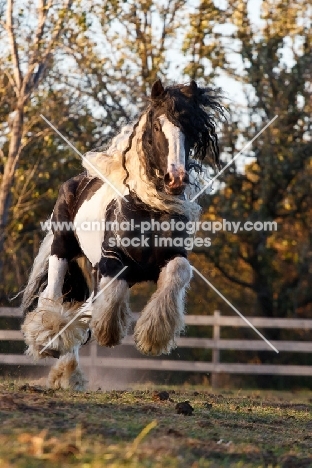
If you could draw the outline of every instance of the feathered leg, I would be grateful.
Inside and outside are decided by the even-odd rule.
[[[75,259],[85,280],[81,283],[89,285],[87,280],[88,274],[80,264],[78,260],[83,253],[73,230],[56,229],[48,234],[41,246],[35,261],[33,270],[23,298],[23,307],[26,314],[22,328],[28,348],[27,353],[38,359],[48,356],[62,357],[53,370],[52,375],[64,371],[64,382],[69,381],[66,385],[82,387],[81,381],[78,385],[70,383],[69,372],[76,377],[82,373],[78,370],[77,358],[79,346],[86,341],[88,334],[88,322],[79,315],[78,310],[87,292],[85,285],[81,288],[72,274],[73,270],[69,272],[69,280],[67,286],[67,302],[63,303],[63,285],[69,263]],[[52,223],[68,223],[73,221],[77,192],[81,186],[86,187],[89,183],[89,179],[82,174],[69,180],[62,185],[51,219]],[[46,273],[48,273],[47,287],[41,292]],[[37,308],[33,310],[38,295],[39,295]],[[63,382],[62,377],[55,378],[57,382]],[[49,381],[53,381],[52,376]],[[82,376],[78,380],[82,381]],[[43,350],[47,345],[47,349]]]
[[[55,255],[49,256],[48,281],[48,285],[39,297],[37,308],[26,315],[22,328],[25,337],[25,341],[28,346],[27,354],[31,355],[37,359],[51,355],[50,350],[56,353],[63,354],[71,350],[84,335],[85,331],[84,329],[75,330],[76,324],[74,323],[65,330],[65,332],[56,339],[54,341],[45,352],[41,353],[42,348],[64,328],[72,318],[77,311],[72,308],[70,304],[63,306],[62,289],[68,263],[66,259],[59,258]]]
[[[92,314],[90,325],[93,335],[101,346],[112,347],[119,344],[126,334],[131,321],[131,312],[129,308],[129,288],[126,281],[116,279],[107,288],[107,284],[111,281],[111,277],[102,277],[98,291],[98,296],[94,303],[90,304],[90,310]],[[99,293],[105,288],[102,294]]]
[[[192,270],[188,261],[185,258],[177,257],[167,263],[160,273],[157,285],[157,289],[144,309],[136,325],[134,333],[134,337],[137,348],[144,354],[158,355],[164,353],[169,353],[175,346],[175,337],[179,335],[184,328],[184,301],[185,291],[192,276]]]
[[[67,389],[73,389],[71,390],[81,391],[85,390],[87,382],[79,366],[79,346],[76,346],[73,351],[74,352],[64,354],[56,363],[51,369],[47,381],[49,388],[60,389],[60,388]]]

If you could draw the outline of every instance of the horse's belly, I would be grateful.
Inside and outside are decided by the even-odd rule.
[[[105,183],[90,199],[83,202],[76,215],[74,220],[76,235],[82,250],[93,266],[99,262],[101,257],[101,248],[104,237],[104,219],[107,206],[111,200],[111,191]]]

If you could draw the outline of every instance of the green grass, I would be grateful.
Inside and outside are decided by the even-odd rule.
[[[20,382],[2,382],[0,388],[0,468],[48,468],[57,466],[89,468],[150,467],[169,468],[258,467],[312,467],[312,393],[262,392],[258,391],[246,392],[234,391],[215,392],[203,387],[148,388],[123,391],[74,393],[67,391],[49,391],[36,387],[22,387]],[[176,403],[189,400],[194,410],[191,416],[176,414]],[[154,391],[167,390],[171,400],[161,401],[155,400]]]

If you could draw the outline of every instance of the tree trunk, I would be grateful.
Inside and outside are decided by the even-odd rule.
[[[11,191],[14,181],[14,176],[19,157],[19,155],[21,148],[21,142],[23,131],[23,126],[24,112],[23,105],[18,105],[14,113],[14,116],[12,124],[12,134],[10,142],[7,160],[4,166],[4,171],[0,188],[0,279],[2,276],[4,248],[4,244],[6,232],[6,228],[8,223],[10,206],[11,206]]]

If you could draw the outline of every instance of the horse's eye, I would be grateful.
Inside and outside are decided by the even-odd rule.
[[[154,129],[155,131],[159,131],[160,130],[159,125],[158,123],[154,123]]]

